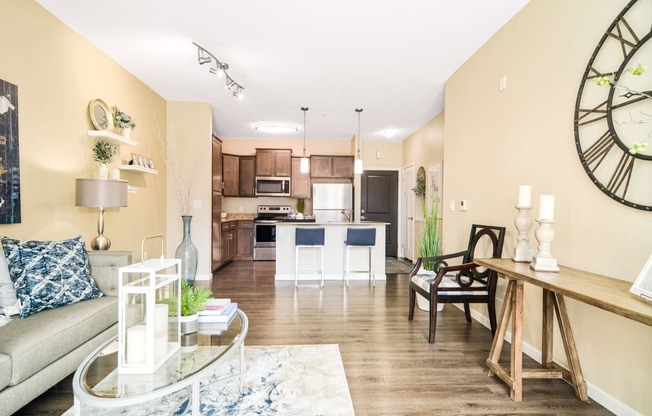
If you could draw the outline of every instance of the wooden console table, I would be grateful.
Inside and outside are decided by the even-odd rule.
[[[509,259],[473,259],[476,264],[494,270],[501,276],[509,280],[498,326],[486,364],[491,375],[495,374],[510,387],[510,397],[519,403],[522,399],[522,379],[527,378],[561,378],[569,382],[574,388],[576,396],[583,401],[588,401],[587,390],[568,317],[564,296],[648,325],[652,326],[652,304],[644,301],[629,293],[632,283],[566,267],[560,266],[560,272],[535,272],[529,268],[529,263],[517,263]],[[542,341],[542,367],[535,369],[522,369],[523,339],[523,287],[525,282],[543,288]],[[569,367],[568,371],[553,361],[553,313],[557,318]],[[509,371],[498,362],[502,349],[510,317],[512,322],[511,362]]]

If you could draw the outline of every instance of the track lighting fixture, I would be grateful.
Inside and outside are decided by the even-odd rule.
[[[195,42],[192,43],[198,48],[198,62],[200,65],[209,64],[215,65],[209,68],[209,72],[220,77],[226,77],[225,86],[226,90],[232,91],[232,95],[240,99],[244,97],[243,93],[244,87],[236,82],[228,75],[226,71],[230,67],[227,63],[219,61],[218,59],[207,50]]]
[[[304,124],[303,122],[304,127],[303,132],[303,154],[300,160],[300,173],[308,173],[309,169],[309,160],[306,154],[306,112],[310,109],[307,107],[300,107],[303,112]]]
[[[354,174],[363,174],[363,163],[361,157],[361,152],[360,148],[361,144],[360,127],[360,115],[363,110],[362,108],[354,110],[358,113],[358,123],[357,146],[357,154],[354,165]]]

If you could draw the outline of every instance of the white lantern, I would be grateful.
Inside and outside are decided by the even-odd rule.
[[[180,348],[180,300],[181,296],[180,273],[181,260],[177,259],[165,259],[162,255],[161,258],[145,260],[119,269],[118,370],[118,374],[152,374]],[[163,252],[163,236],[156,236],[143,239],[143,247],[146,240],[154,238],[161,238],[161,252]],[[140,257],[144,259],[144,249]]]

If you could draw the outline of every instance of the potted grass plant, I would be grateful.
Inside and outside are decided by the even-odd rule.
[[[184,277],[181,282],[181,309],[180,313],[181,329],[181,334],[187,334],[196,332],[198,328],[198,311],[204,308],[207,300],[212,296],[212,292],[204,287],[199,285],[190,285]]]
[[[443,240],[441,230],[440,221],[438,217],[439,207],[439,197],[436,195],[432,198],[430,206],[425,205],[425,210],[424,227],[418,239],[418,245],[419,257],[433,257],[443,255]],[[429,311],[429,304],[428,300],[417,294],[417,304],[420,310]],[[434,262],[423,262],[421,266],[426,272],[436,273]],[[438,304],[438,311],[443,310],[444,304]]]

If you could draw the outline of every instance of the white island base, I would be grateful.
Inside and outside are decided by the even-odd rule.
[[[376,244],[372,251],[374,263],[374,274],[376,280],[386,280],[385,267],[385,250],[386,222],[343,222],[309,223],[282,222],[276,224],[276,269],[275,280],[295,280],[295,228],[318,228],[323,227],[325,231],[324,252],[324,267],[323,274],[324,280],[344,281],[344,258],[346,234],[349,227],[376,229]],[[320,270],[319,248],[301,248],[299,253],[300,261],[299,265],[300,273],[298,277],[298,281],[317,281],[321,279],[320,274],[312,270]],[[351,260],[350,270],[368,270],[368,247],[353,247],[350,252]],[[352,272],[349,280],[370,280],[367,272]]]

